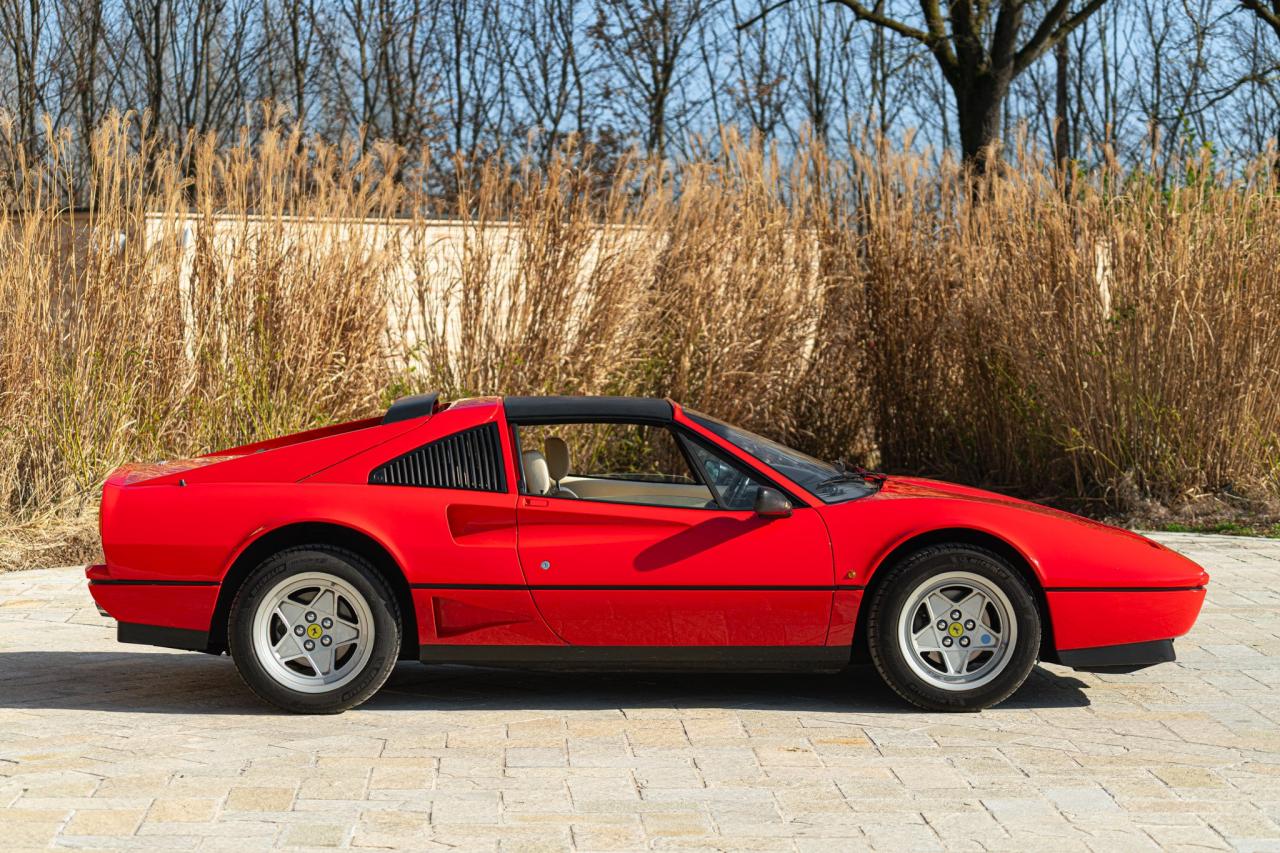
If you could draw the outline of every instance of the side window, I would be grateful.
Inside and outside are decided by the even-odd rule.
[[[723,508],[734,510],[750,510],[754,508],[757,494],[763,484],[734,463],[707,448],[699,442],[690,440],[686,443],[696,463],[705,472],[707,480]]]
[[[498,425],[490,423],[462,431],[427,444],[387,462],[372,471],[369,477],[369,484],[443,488],[496,492],[507,491]]]
[[[677,437],[664,425],[629,423],[570,423],[517,427],[526,493],[561,498],[693,508],[715,508],[715,498],[690,463]]]

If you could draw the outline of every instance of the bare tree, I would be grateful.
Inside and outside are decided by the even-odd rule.
[[[1058,167],[1063,170],[1075,156],[1077,113],[1079,108],[1078,88],[1073,88],[1073,68],[1080,65],[1080,52],[1073,35],[1060,41],[1053,50],[1053,63],[1048,67],[1032,67],[1023,77],[1025,84],[1020,87],[1016,84],[1011,96],[1023,95],[1030,108],[1029,120],[1033,123],[1039,123]]]
[[[730,125],[788,146],[811,134],[838,149],[860,138],[896,134],[923,146],[955,146],[980,167],[983,147],[1029,123],[1059,161],[1103,156],[1165,164],[1188,152],[1241,160],[1271,145],[1280,127],[1280,0],[1125,0],[547,0],[0,0],[0,106],[25,157],[42,155],[44,119],[84,140],[111,109],[147,111],[159,132],[224,131],[246,121],[246,110],[266,100],[330,139],[357,132],[368,144],[383,138],[428,153],[437,187],[446,187],[449,155],[529,154],[542,161],[567,138],[579,133],[606,159],[634,144],[667,156],[712,156],[721,126]]]
[[[129,43],[121,47],[127,52],[123,55],[133,57],[134,70],[133,85],[124,95],[135,108],[141,107],[148,112],[153,123],[160,124],[163,120],[163,103],[168,84],[167,73],[169,67],[167,49],[171,30],[174,25],[174,13],[170,0],[123,0],[123,8],[127,23]]]
[[[385,21],[380,20],[377,10],[378,0],[341,0],[338,9],[339,25],[327,29],[327,35],[335,40],[344,29],[350,40],[344,51],[335,45],[334,54],[338,56],[344,83],[339,89],[339,96],[348,120],[366,131],[364,137],[367,143],[369,136],[379,136],[381,129],[378,121],[383,92],[383,80],[380,67],[380,56],[384,42],[391,35],[384,30]]]
[[[507,71],[495,38],[504,24],[501,6],[493,0],[444,0],[440,23],[436,29],[437,53],[444,69],[442,76],[448,153],[472,156],[495,149],[507,122],[510,103],[506,85]]]
[[[931,53],[953,93],[962,151],[965,160],[981,167],[983,153],[1001,136],[1004,104],[1013,80],[1042,55],[1099,9],[1106,0],[1084,0],[1073,10],[1072,0],[1053,0],[1024,40],[1025,16],[1032,2],[1025,0],[952,0],[945,11],[938,0],[920,0],[921,25],[913,25],[889,14],[879,2],[871,8],[856,0],[831,0],[850,10],[858,20],[865,21],[923,45]],[[740,26],[756,24],[758,16]],[[791,0],[784,0],[770,8],[775,9]]]
[[[588,113],[590,75],[584,30],[580,22],[584,4],[577,0],[529,0],[515,9],[498,39],[504,64],[510,69],[510,77],[519,106],[513,119],[513,130],[518,136],[529,137],[539,158],[544,162],[570,132],[587,133],[591,122]]]
[[[256,59],[258,47],[250,42],[252,7],[247,0],[181,0],[175,14],[179,25],[169,28],[169,53],[172,65],[172,80],[169,89],[171,106],[164,119],[179,129],[201,132],[232,130],[239,122],[240,109],[248,102],[247,70]]]
[[[12,115],[21,143],[29,158],[35,159],[39,146],[38,120],[43,106],[44,89],[41,78],[47,60],[46,51],[45,12],[39,0],[0,0],[0,36],[9,60],[12,77],[11,88],[4,100],[11,107]]]
[[[782,19],[764,18],[759,26],[746,30],[735,28],[732,61],[733,72],[727,89],[737,113],[742,116],[751,132],[765,139],[772,139],[786,119],[787,110],[794,93],[793,17]],[[769,0],[758,0],[748,6],[740,0],[732,0],[732,14],[736,20],[755,14],[767,6]]]
[[[65,78],[60,94],[65,112],[71,114],[81,137],[85,155],[89,156],[88,134],[97,126],[105,113],[104,105],[110,103],[113,66],[104,55],[106,21],[102,0],[63,0],[56,7],[56,22],[61,39],[60,64]]]
[[[386,135],[392,140],[406,146],[421,144],[426,136],[433,131],[439,121],[434,111],[434,102],[440,87],[440,74],[437,64],[437,29],[440,19],[440,3],[436,0],[378,0],[378,12],[384,37],[379,56],[381,71],[386,81],[385,87]]]
[[[589,33],[618,80],[606,84],[602,93],[606,100],[615,101],[638,117],[644,146],[651,153],[660,155],[665,151],[673,118],[689,102],[679,103],[680,90],[688,68],[697,57],[688,44],[710,10],[709,0],[600,0],[597,6],[597,17]]]
[[[1251,12],[1266,25],[1271,28],[1278,38],[1280,38],[1280,0],[1239,0],[1242,8]]]
[[[313,76],[321,66],[319,59],[323,49],[315,0],[264,0],[261,13],[262,47],[260,51],[262,75],[260,86],[263,96],[272,102],[287,104],[296,121],[305,123],[309,113],[309,102],[317,83]]]
[[[1277,78],[1280,74],[1280,60],[1261,47],[1255,33],[1251,41],[1246,42],[1243,54],[1250,58],[1250,66],[1240,80],[1241,84],[1250,83],[1254,98],[1263,93],[1264,104],[1253,103],[1248,106],[1249,111],[1255,115],[1262,113],[1268,114],[1262,122],[1245,122],[1247,130],[1254,137],[1251,141],[1256,151],[1263,146],[1265,137],[1258,138],[1255,131],[1259,126],[1267,128],[1272,140],[1280,141],[1280,88],[1277,84]],[[1280,39],[1280,0],[1241,0],[1241,7],[1249,12],[1278,39]],[[1280,174],[1280,155],[1277,155],[1275,170]]]

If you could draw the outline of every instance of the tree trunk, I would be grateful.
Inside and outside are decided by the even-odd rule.
[[[988,73],[953,84],[957,107],[957,116],[963,161],[979,172],[985,172],[991,152],[989,148],[1000,140],[1002,109],[1009,86],[1009,74],[997,75]]]
[[[1068,72],[1069,58],[1069,39],[1063,38],[1055,48],[1056,72],[1054,149],[1055,160],[1059,169],[1065,171],[1071,158],[1071,151],[1069,121],[1069,76]]]

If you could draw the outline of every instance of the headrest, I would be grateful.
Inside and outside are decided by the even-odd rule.
[[[544,449],[546,462],[550,479],[557,483],[570,473],[570,458],[568,445],[563,439],[557,436],[548,436],[544,443]]]
[[[522,451],[522,464],[527,494],[543,495],[549,491],[551,484],[547,461],[543,454],[534,450]]]

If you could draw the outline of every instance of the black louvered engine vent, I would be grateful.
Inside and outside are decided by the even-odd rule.
[[[372,471],[368,479],[371,484],[460,489],[479,491],[506,492],[506,487],[498,427],[492,423],[469,429],[423,446],[385,463]]]

